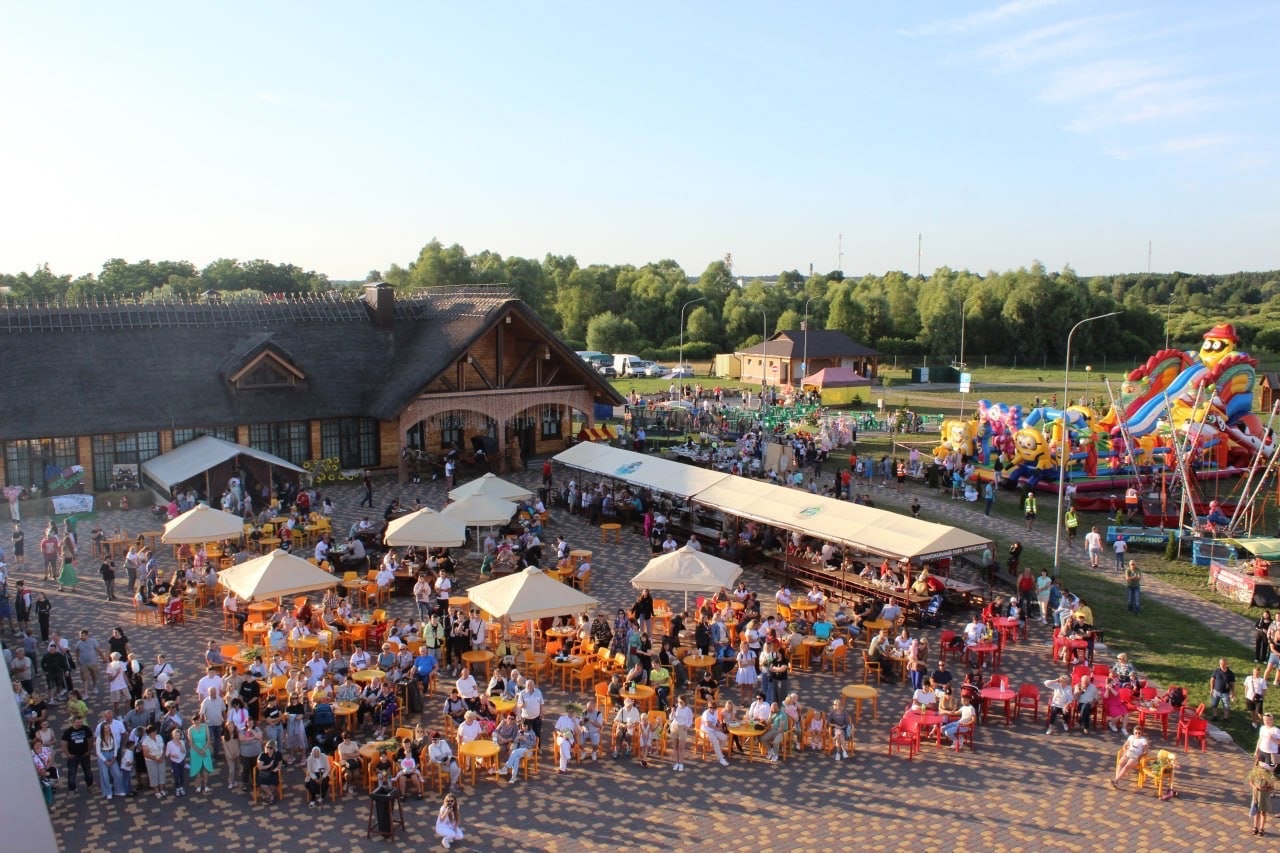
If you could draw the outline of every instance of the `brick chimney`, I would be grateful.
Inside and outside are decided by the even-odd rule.
[[[394,324],[394,313],[395,299],[393,287],[385,282],[377,282],[364,285],[364,297],[366,302],[371,310],[373,323],[376,328],[383,329],[391,329]]]

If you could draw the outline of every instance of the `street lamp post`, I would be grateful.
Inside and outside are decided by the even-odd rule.
[[[961,319],[962,323],[960,347],[960,369],[963,373],[966,369],[965,358],[965,344],[966,314],[965,310],[968,304],[976,296],[971,296],[962,301]],[[960,418],[963,419],[964,413],[966,395],[961,392]]]
[[[1062,423],[1061,442],[1059,448],[1059,471],[1053,559],[1053,574],[1055,578],[1059,574],[1061,533],[1064,510],[1067,467],[1070,445],[1069,433],[1064,413]],[[1085,318],[1074,325],[1067,336],[1066,355],[1064,370],[1064,390],[1062,398],[1065,404],[1069,402],[1069,382],[1071,343],[1074,334],[1083,324],[1115,316],[1122,312],[1114,311],[1104,314]]]
[[[765,306],[758,306],[761,311],[762,317],[762,367],[761,390],[761,411],[764,411],[764,401],[767,379],[768,365],[767,360],[768,356],[767,349],[767,316]]]
[[[809,320],[809,303],[817,296],[811,296],[806,300],[804,308],[804,324],[803,322],[804,334],[803,353],[801,369],[802,374],[806,374],[810,371],[807,359],[807,340]]]
[[[688,306],[706,300],[705,296],[685,302],[682,308],[680,318],[680,332],[679,355],[679,363],[676,369],[682,369],[684,364],[683,359],[683,342],[684,320],[684,313]]]
[[[1086,407],[1090,407],[1089,388],[1089,382],[1091,377],[1092,367],[1090,364],[1085,366],[1086,377],[1084,398],[1081,404]]]

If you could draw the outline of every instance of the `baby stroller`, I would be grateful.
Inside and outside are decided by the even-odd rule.
[[[922,627],[926,626],[940,628],[942,623],[942,614],[944,602],[944,596],[941,594],[934,594],[929,601],[926,607],[921,611],[920,618]]]

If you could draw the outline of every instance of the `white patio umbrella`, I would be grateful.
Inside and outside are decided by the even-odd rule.
[[[192,509],[165,523],[162,541],[171,544],[216,542],[225,539],[241,539],[244,522],[242,518],[199,503]]]
[[[741,565],[691,548],[687,545],[674,551],[655,557],[648,562],[645,568],[630,581],[635,589],[656,589],[685,592],[685,610],[689,592],[715,592],[722,588],[732,587],[742,572]]]
[[[597,599],[551,577],[535,567],[527,567],[523,571],[487,582],[469,589],[467,594],[471,604],[507,624],[511,622],[529,621],[563,615],[573,615],[596,607],[600,603]],[[531,624],[529,636],[533,636]]]
[[[279,549],[235,566],[217,573],[222,584],[244,600],[261,600],[279,598],[328,588],[338,584],[340,579],[301,558]]]
[[[384,537],[387,544],[395,546],[415,546],[431,548],[454,547],[465,544],[466,525],[459,520],[446,517],[428,508],[424,508],[389,522]]]
[[[502,479],[491,473],[486,473],[481,477],[460,486],[447,493],[451,499],[458,501],[473,495],[480,495],[503,500],[524,500],[532,497],[532,492],[526,488]]]
[[[440,514],[462,523],[468,527],[493,527],[507,524],[515,513],[517,508],[515,502],[479,495],[472,495],[449,505]],[[480,554],[480,542],[477,530],[477,554]]]

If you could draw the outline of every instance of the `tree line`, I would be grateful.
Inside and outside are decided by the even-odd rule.
[[[967,361],[980,354],[1017,363],[1059,362],[1064,358],[1067,332],[1080,319],[1119,310],[1123,314],[1083,326],[1073,340],[1073,352],[1089,358],[1135,359],[1165,346],[1195,347],[1209,325],[1233,321],[1245,347],[1280,352],[1280,272],[1243,272],[1224,275],[1130,274],[1081,277],[1069,266],[1052,273],[1039,263],[1002,272],[979,273],[942,267],[921,278],[900,271],[846,278],[840,270],[807,276],[793,270],[747,279],[735,273],[730,258],[716,259],[694,277],[670,259],[641,265],[580,265],[572,255],[546,255],[541,261],[485,251],[475,255],[433,239],[410,264],[370,271],[365,281],[383,280],[402,290],[476,283],[507,283],[575,348],[630,353],[661,360],[676,357],[683,307],[685,358],[702,358],[758,343],[763,332],[800,328],[807,314],[810,329],[837,329],[883,353],[951,360],[960,358],[962,331]],[[227,298],[326,291],[356,285],[288,264],[220,259],[199,270],[189,262],[112,260],[96,276],[57,276],[44,266],[32,274],[0,275],[10,299],[21,301],[81,300],[104,297],[141,299],[193,298],[212,290]]]

